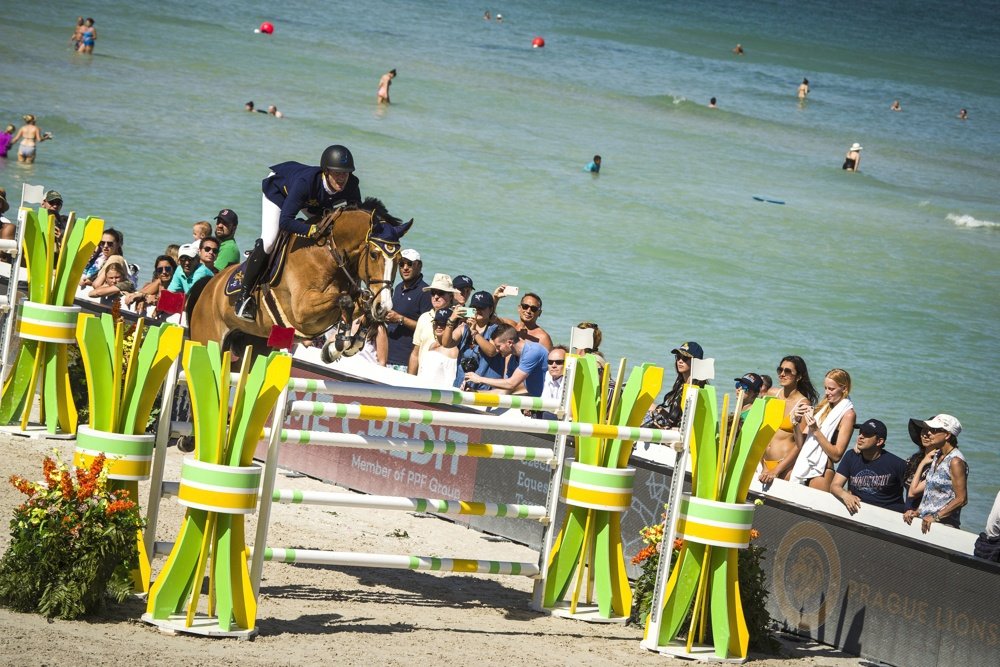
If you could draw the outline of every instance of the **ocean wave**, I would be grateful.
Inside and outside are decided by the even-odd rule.
[[[969,215],[959,215],[950,213],[946,217],[947,220],[960,227],[975,228],[1000,228],[1000,223],[991,221],[977,219]]]

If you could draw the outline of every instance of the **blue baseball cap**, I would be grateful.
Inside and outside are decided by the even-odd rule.
[[[696,342],[689,341],[684,343],[680,346],[671,350],[671,354],[678,354],[684,357],[702,359],[704,358],[704,353],[702,347]]]

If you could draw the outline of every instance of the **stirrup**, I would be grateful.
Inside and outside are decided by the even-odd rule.
[[[257,307],[253,297],[248,295],[248,296],[242,298],[241,301],[236,304],[235,311],[236,317],[252,322],[256,321],[257,311]]]

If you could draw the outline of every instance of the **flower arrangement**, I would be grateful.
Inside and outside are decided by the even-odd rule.
[[[767,548],[752,543],[760,535],[756,529],[750,529],[751,543],[747,549],[739,550],[738,560],[740,592],[744,615],[750,638],[750,648],[775,655],[781,647],[773,633],[772,620],[767,609],[768,592],[765,572],[762,566]],[[628,620],[628,624],[644,624],[650,612],[663,540],[663,523],[643,527],[639,532],[645,546],[631,559],[632,564],[641,565],[642,571],[634,586],[632,611]],[[674,542],[671,562],[676,564],[684,540],[677,538]],[[759,499],[754,504],[763,505]]]
[[[16,611],[36,612],[48,617],[71,619],[102,609],[107,594],[120,603],[132,592],[132,583],[128,571],[137,565],[136,533],[143,525],[137,506],[127,491],[110,489],[104,457],[100,454],[88,468],[77,468],[73,472],[55,456],[45,458],[43,464],[44,481],[34,483],[20,476],[12,476],[9,481],[28,498],[16,509],[10,524],[12,540],[0,563],[0,603]]]

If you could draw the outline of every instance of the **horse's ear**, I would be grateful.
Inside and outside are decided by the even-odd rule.
[[[405,235],[413,224],[413,218],[406,222],[399,225],[394,226],[396,233],[398,239]]]

